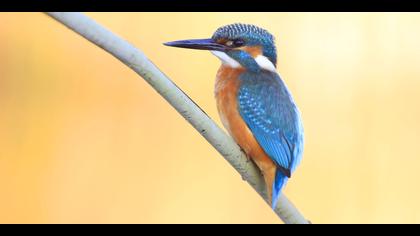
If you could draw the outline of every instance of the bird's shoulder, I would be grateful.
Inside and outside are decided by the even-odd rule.
[[[267,115],[273,116],[286,115],[288,111],[292,113],[296,113],[297,107],[289,90],[284,82],[278,74],[270,71],[264,71],[260,73],[247,73],[247,72],[240,74],[239,78],[240,82],[238,95],[238,99],[255,106],[263,106],[268,111]]]

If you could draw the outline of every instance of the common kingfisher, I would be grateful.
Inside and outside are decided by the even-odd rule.
[[[169,46],[193,49],[208,50],[220,59],[222,63],[217,73],[215,87],[215,96],[219,115],[224,126],[233,138],[260,170],[265,180],[269,202],[272,208],[276,207],[281,191],[291,174],[301,161],[303,149],[303,127],[300,113],[289,90],[276,70],[277,58],[276,48],[273,35],[266,30],[256,26],[248,24],[235,23],[218,28],[211,38],[173,41],[163,44]]]

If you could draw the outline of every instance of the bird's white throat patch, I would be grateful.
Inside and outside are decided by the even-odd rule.
[[[234,59],[229,56],[225,53],[220,51],[212,51],[210,52],[221,60],[223,64],[233,68],[238,68],[242,66]]]
[[[211,53],[220,59],[224,65],[234,68],[237,68],[242,67],[239,62],[232,58],[230,56],[223,52],[219,51],[211,51]],[[274,72],[277,72],[275,67],[273,63],[266,57],[262,55],[258,55],[255,59],[256,63],[263,69]]]

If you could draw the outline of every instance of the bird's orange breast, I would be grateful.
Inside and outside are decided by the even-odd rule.
[[[217,74],[215,89],[215,96],[216,98],[218,111],[223,124],[233,138],[246,153],[258,165],[261,170],[267,174],[271,175],[275,173],[275,165],[274,163],[260,146],[252,133],[240,115],[238,107],[237,96],[240,84],[239,75],[246,70],[243,68],[233,68],[222,65]]]

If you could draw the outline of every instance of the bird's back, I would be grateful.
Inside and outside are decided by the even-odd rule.
[[[238,105],[241,116],[244,120],[264,150],[275,162],[279,167],[285,171],[285,175],[290,177],[290,172],[292,172],[300,161],[303,149],[303,128],[299,111],[287,87],[278,74],[273,72],[264,70],[259,73],[245,72],[241,74],[240,79],[241,82],[238,91]]]

